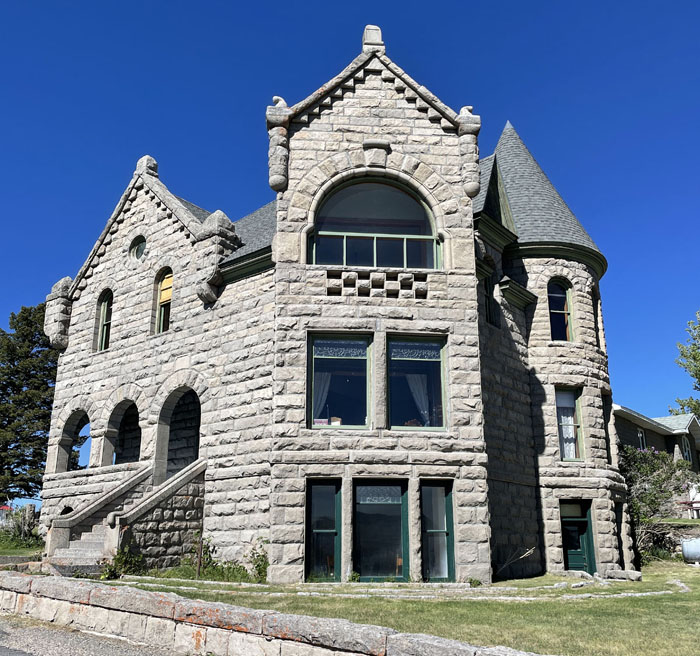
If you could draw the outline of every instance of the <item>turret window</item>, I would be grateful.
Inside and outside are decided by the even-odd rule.
[[[548,298],[550,322],[551,334],[551,339],[555,341],[573,341],[573,335],[571,309],[571,292],[570,287],[564,281],[558,280],[549,281],[548,288]]]
[[[434,233],[431,217],[426,205],[411,193],[397,186],[384,182],[364,182],[344,186],[330,196],[321,206],[316,217],[315,230],[310,242],[310,262],[316,264],[342,265],[360,267],[385,267],[431,269],[439,267],[439,245]]]
[[[567,389],[556,389],[556,405],[560,452],[562,460],[578,460],[582,458],[581,431],[579,404],[579,394],[577,390]]]

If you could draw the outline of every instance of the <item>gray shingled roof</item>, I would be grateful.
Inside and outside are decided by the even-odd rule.
[[[490,197],[496,186],[490,183],[495,170],[494,163],[500,173],[517,234],[519,243],[559,243],[583,246],[599,252],[598,248],[561,197],[516,132],[508,121],[501,135],[493,155],[481,160],[481,189],[474,202],[475,213],[497,205]]]
[[[685,413],[685,414],[665,416],[662,417],[652,418],[657,422],[672,430],[687,430],[694,416],[692,413]]]
[[[276,229],[276,201],[273,201],[233,223],[236,231],[244,244],[221,263],[223,267],[255,252],[271,246]]]
[[[176,196],[176,197],[190,212],[193,216],[203,223],[206,219],[211,213],[208,211],[190,202],[183,198]]]

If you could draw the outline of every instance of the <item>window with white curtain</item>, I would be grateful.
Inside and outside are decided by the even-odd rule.
[[[561,460],[578,460],[582,458],[581,437],[581,429],[579,417],[578,399],[579,395],[578,390],[568,389],[556,389],[556,406]]]
[[[432,340],[397,338],[390,338],[388,345],[389,422],[392,428],[427,428],[444,426],[442,360],[444,340]]]
[[[316,336],[311,339],[311,412],[310,423],[311,427],[333,426],[338,427],[368,427],[368,352],[371,338],[364,336],[358,336],[336,335],[337,336]]]

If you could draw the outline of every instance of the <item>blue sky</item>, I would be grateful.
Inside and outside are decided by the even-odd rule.
[[[666,414],[674,398],[691,394],[691,380],[674,363],[677,341],[685,341],[685,325],[700,307],[696,284],[700,263],[697,222],[700,87],[699,2],[455,2],[258,3],[119,1],[95,2],[5,2],[0,4],[0,185],[2,189],[2,239],[0,243],[0,326],[6,328],[9,312],[41,301],[59,277],[76,274],[129,180],[137,159],[148,152],[159,161],[162,180],[176,193],[210,210],[220,208],[236,219],[274,198],[267,184],[267,142],[264,113],[274,94],[294,104],[336,74],[359,52],[363,25],[374,22],[382,27],[389,57],[454,109],[470,103],[482,117],[481,153],[490,154],[508,118],[610,262],[601,286],[614,400],[653,416]]]

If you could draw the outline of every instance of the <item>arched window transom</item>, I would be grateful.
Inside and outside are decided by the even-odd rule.
[[[344,265],[349,266],[433,269],[439,266],[439,246],[427,206],[411,193],[395,185],[384,182],[363,182],[342,186],[325,200],[317,213],[311,247],[311,262],[316,264]]]

